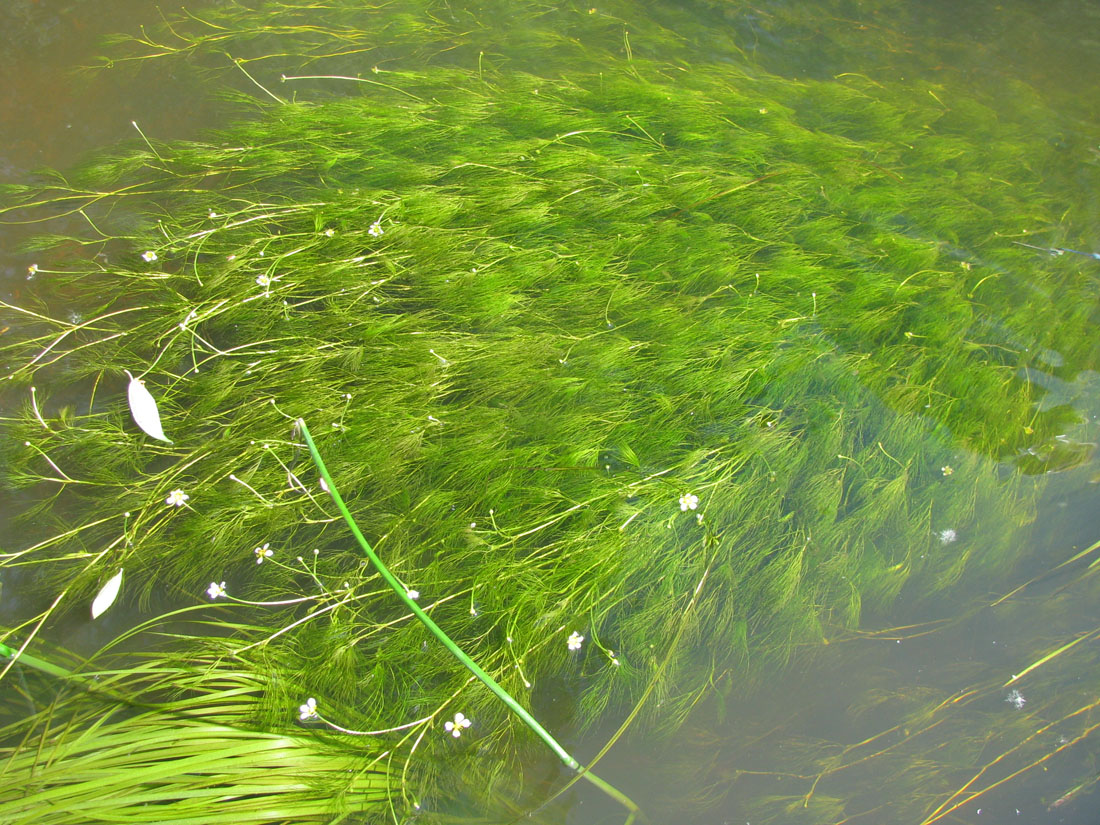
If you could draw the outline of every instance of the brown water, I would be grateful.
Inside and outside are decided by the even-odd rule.
[[[4,0],[0,5],[0,183],[27,182],[38,169],[69,169],[94,149],[141,139],[132,122],[136,122],[149,138],[165,140],[192,136],[213,123],[217,109],[199,89],[185,87],[159,65],[135,71],[120,68],[91,70],[104,50],[104,38],[121,33],[140,35],[144,24],[153,24],[184,5],[178,2],[153,3],[146,0]],[[19,247],[36,228],[0,223],[0,297],[18,295],[34,256],[19,253]],[[194,9],[203,6],[202,2],[187,4]]]

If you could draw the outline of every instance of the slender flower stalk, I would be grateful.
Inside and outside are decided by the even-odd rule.
[[[299,418],[296,423],[302,434],[329,493],[359,545],[386,582],[409,609],[449,651],[515,713],[540,738],[550,747],[563,763],[619,802],[631,812],[631,822],[640,810],[636,803],[620,791],[588,770],[565,750],[539,722],[486,672],[452,641],[447,635],[409,595],[405,587],[401,585],[377,555],[356,524],[341,496],[315,444],[304,420]]]

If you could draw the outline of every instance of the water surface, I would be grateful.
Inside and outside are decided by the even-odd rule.
[[[1052,757],[1033,767],[1004,758],[969,790],[1006,780],[969,802],[964,790],[944,822],[1095,822],[1095,737],[1061,748],[1088,726],[1058,718],[1096,696],[1079,682],[1094,675],[1095,641],[1017,684],[1011,678],[1039,657],[1100,625],[1089,561],[1056,572],[1005,603],[999,597],[1035,576],[1043,576],[1100,536],[1095,443],[1100,405],[1097,348],[1081,340],[1062,353],[1006,316],[982,318],[983,329],[959,329],[957,334],[1040,353],[1019,378],[1043,389],[1037,412],[1061,415],[1066,430],[1029,443],[1014,424],[977,452],[955,445],[959,463],[973,463],[1041,490],[1035,518],[1012,533],[1022,561],[995,581],[972,575],[944,594],[905,593],[891,612],[865,612],[857,632],[838,633],[825,644],[799,647],[785,666],[770,666],[749,681],[721,672],[687,723],[673,736],[627,735],[602,762],[601,774],[632,793],[658,821],[715,822],[925,823],[932,806],[921,790],[946,779],[965,789],[976,772],[1037,730]],[[1064,224],[1038,227],[1005,218],[1005,243],[1031,242],[1037,268],[1058,247],[1100,252],[1100,205],[1094,183],[1100,159],[1100,93],[1089,79],[1100,74],[1100,9],[1090,3],[920,4],[821,4],[819,21],[813,4],[773,3],[762,7],[699,1],[692,47],[698,62],[734,60],[733,42],[762,70],[795,82],[859,75],[869,83],[925,84],[932,98],[963,87],[988,108],[984,116],[1020,130],[1011,101],[1015,89],[1035,89],[1051,110],[1042,132],[1022,135],[1066,150],[1047,170],[1043,198],[1064,204]],[[0,103],[0,177],[22,182],[39,166],[67,167],[97,148],[137,139],[131,121],[159,140],[187,138],[224,118],[203,94],[166,71],[73,74],[103,49],[95,43],[100,34],[137,31],[136,20],[158,16],[146,3],[115,1],[106,5],[14,2],[5,7],[3,74],[12,78]],[[600,749],[626,710],[589,732],[573,729],[577,685],[564,677],[561,685],[541,686],[532,701],[584,760]],[[878,216],[914,240],[937,244],[966,271],[986,263],[965,237],[901,214]],[[25,227],[2,226],[0,271],[6,301],[27,296],[26,268],[39,259],[13,250],[29,233]],[[545,821],[600,822],[622,818],[606,801],[573,790],[555,805]],[[1034,290],[1031,272],[1025,267],[997,270],[998,286],[1040,315],[1061,296]],[[484,801],[475,788],[466,800],[427,800],[434,813],[480,813]],[[984,539],[945,522],[928,541],[965,548]],[[534,759],[527,779],[551,787],[562,777],[553,763]],[[659,18],[679,9],[656,3],[640,12]],[[1080,277],[1100,282],[1100,262]],[[833,117],[809,103],[804,116]],[[958,408],[981,403],[963,395]]]

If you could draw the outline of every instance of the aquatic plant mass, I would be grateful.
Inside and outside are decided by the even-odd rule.
[[[20,614],[3,628],[4,678],[26,701],[5,704],[0,821],[41,823],[142,822],[404,821],[444,815],[442,800],[480,793],[490,822],[531,811],[568,781],[588,777],[623,803],[622,819],[643,818],[630,801],[640,789],[596,779],[568,739],[593,728],[660,736],[676,731],[710,697],[750,690],[762,671],[852,632],[898,599],[941,595],[968,575],[1007,582],[1043,487],[1042,450],[1077,422],[1026,375],[1048,350],[1082,362],[1091,354],[1096,261],[1027,248],[1079,247],[1084,208],[1048,196],[1070,147],[1032,137],[1049,107],[1021,84],[997,111],[948,71],[935,89],[897,74],[784,77],[743,52],[736,28],[715,26],[721,4],[399,3],[283,1],[197,10],[109,46],[109,72],[167,64],[234,98],[238,116],[202,141],[163,141],[139,128],[132,143],[0,194],[0,221],[38,223],[33,291],[4,309],[2,476],[20,526],[0,549],[5,596],[18,590]],[[64,649],[71,618],[117,623],[118,640],[93,655]],[[519,755],[547,745],[568,769],[550,792],[517,768]],[[43,774],[34,753],[53,754]]]

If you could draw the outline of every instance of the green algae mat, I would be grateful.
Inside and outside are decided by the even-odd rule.
[[[162,142],[138,129],[132,144],[3,193],[0,221],[38,223],[32,287],[3,308],[3,481],[15,505],[0,564],[23,610],[5,627],[5,644],[75,672],[57,698],[6,709],[3,821],[81,822],[89,805],[124,822],[329,821],[350,813],[398,823],[473,783],[520,783],[516,755],[539,746],[531,731],[416,620],[420,610],[520,705],[537,707],[556,691],[576,705],[569,726],[673,733],[714,690],[748,689],[762,670],[850,633],[898,599],[941,595],[967,576],[1008,582],[1048,471],[1089,461],[1091,445],[1072,437],[1076,414],[1028,377],[1057,353],[1074,365],[1095,365],[1097,263],[1080,249],[1088,207],[1054,194],[1069,170],[1100,183],[1084,144],[1040,138],[1051,106],[1022,83],[994,105],[956,75],[928,79],[850,71],[790,78],[757,62],[728,20],[738,4],[367,3],[334,1],[218,5],[110,46],[109,71],[123,73],[166,62],[236,100],[237,121],[199,141]],[[55,647],[98,595],[99,623],[132,608],[124,640],[86,661]],[[362,553],[311,458],[298,421],[305,421],[353,518],[404,593],[398,597]],[[32,698],[58,691],[57,679],[11,663],[3,676]],[[52,773],[37,771],[35,748],[58,754]]]

